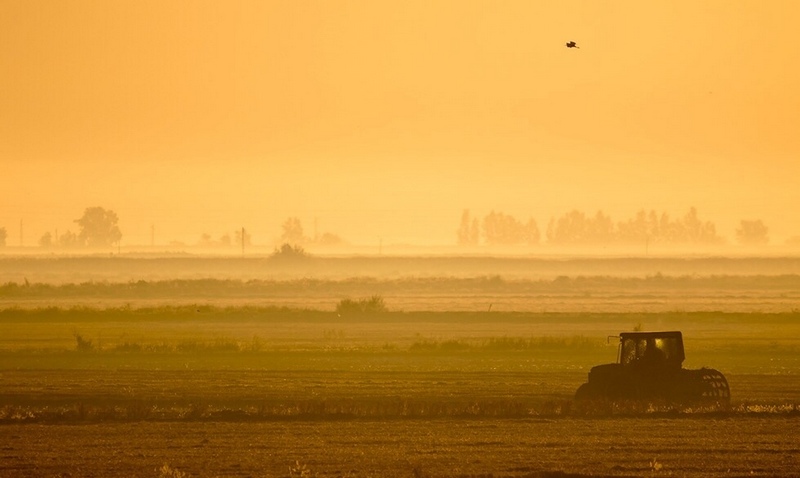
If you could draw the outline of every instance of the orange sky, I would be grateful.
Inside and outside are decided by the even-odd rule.
[[[254,243],[272,244],[286,216],[299,216],[310,233],[317,217],[320,230],[335,232],[354,243],[453,243],[461,211],[468,207],[479,217],[493,209],[536,219],[543,230],[550,217],[577,208],[589,213],[602,209],[619,222],[643,207],[681,216],[693,205],[732,242],[738,220],[761,218],[769,225],[773,244],[800,233],[800,63],[800,1],[647,1],[588,2],[354,1],[211,2],[191,1],[4,1],[0,5],[0,225],[9,231],[9,245],[17,245],[20,218],[25,222],[25,243],[33,246],[44,231],[67,231],[86,206],[105,206],[119,213],[124,244],[149,244],[151,223],[156,225],[158,243],[175,239],[193,243],[204,232],[217,236],[241,226],[252,231]],[[567,40],[576,40],[582,49],[565,49]]]

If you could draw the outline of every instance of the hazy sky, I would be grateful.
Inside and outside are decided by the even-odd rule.
[[[156,224],[156,242],[196,241],[204,231],[216,237],[244,225],[260,245],[277,239],[283,219],[297,215],[311,234],[315,217],[320,231],[332,231],[354,243],[453,243],[462,208],[481,216],[495,209],[526,219],[532,215],[543,230],[549,218],[576,208],[591,214],[599,208],[621,221],[643,207],[682,216],[692,205],[732,241],[738,220],[761,218],[769,225],[773,244],[800,233],[800,1],[777,1],[398,1],[55,1],[7,0],[0,2],[0,222],[8,230],[10,246],[18,244],[19,220],[24,219],[25,243],[32,246],[45,231],[76,229],[73,222],[87,206],[102,206],[118,212],[124,243],[150,243],[150,224]],[[566,49],[568,40],[575,40],[581,49]]]

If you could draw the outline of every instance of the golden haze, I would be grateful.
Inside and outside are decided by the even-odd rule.
[[[321,227],[354,242],[453,243],[461,211],[467,207],[480,216],[492,209],[537,220],[542,229],[550,218],[576,208],[591,214],[600,209],[623,221],[641,207],[681,215],[693,205],[730,240],[739,219],[764,219],[774,244],[800,232],[800,165],[800,67],[796,61],[800,4],[792,1],[534,2],[415,1],[407,2],[274,2],[104,1],[34,2],[13,0],[0,3],[0,227],[6,227],[11,245],[22,218],[28,246],[46,231],[69,229],[86,206],[104,206],[119,213],[124,244],[149,244],[151,223],[157,226],[159,241],[194,241],[205,231],[215,236],[245,225],[262,245],[278,237],[283,219],[298,215],[308,230],[316,217]],[[564,48],[567,40],[577,41],[580,49]]]

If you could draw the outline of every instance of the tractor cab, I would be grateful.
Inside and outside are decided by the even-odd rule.
[[[624,367],[671,369],[680,369],[685,357],[681,332],[625,332],[620,334],[620,341],[618,362]]]

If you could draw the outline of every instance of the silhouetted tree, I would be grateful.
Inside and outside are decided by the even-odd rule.
[[[514,236],[516,232],[515,227],[517,221],[512,217],[500,212],[492,211],[483,218],[483,232],[486,243],[491,245],[508,244],[512,244],[516,242]]]
[[[683,223],[685,232],[685,236],[688,240],[688,242],[698,242],[702,235],[703,225],[698,217],[696,208],[692,207],[683,219]]]
[[[58,242],[57,240],[59,246],[68,248],[77,247],[79,244],[79,239],[77,235],[71,231],[66,231],[65,233],[58,237]]]
[[[471,244],[470,239],[470,213],[468,209],[464,209],[462,213],[461,221],[459,227],[457,231],[457,243],[460,245],[467,245]]]
[[[321,245],[329,246],[338,245],[342,244],[344,242],[341,237],[335,234],[326,232],[319,236],[316,242]]]
[[[684,218],[683,223],[685,231],[686,242],[712,244],[717,243],[721,243],[722,239],[716,234],[716,227],[711,221],[702,222],[698,217],[696,208],[692,207]]]
[[[483,219],[484,236],[488,244],[497,244],[510,245],[523,243],[534,244],[538,243],[540,235],[536,222],[531,217],[527,223],[523,224],[512,216],[499,212],[492,211]]]
[[[121,240],[121,232],[117,225],[118,219],[117,214],[111,210],[107,210],[101,207],[90,207],[85,210],[83,216],[75,221],[79,226],[80,230],[78,237],[80,244],[92,247],[107,247]]]
[[[220,244],[223,246],[230,246],[232,243],[230,234],[226,233],[220,237]]]
[[[303,243],[305,239],[302,224],[298,217],[290,217],[282,224],[283,232],[281,236],[281,241],[291,244],[298,244]]]
[[[548,242],[554,244],[583,244],[591,242],[591,226],[584,213],[576,210],[574,210],[556,219],[551,219],[548,225],[547,236]]]
[[[648,214],[647,220],[648,224],[648,234],[653,237],[661,237],[660,222],[659,217],[655,210],[651,210]]]
[[[200,246],[206,247],[214,245],[210,234],[206,233],[203,233],[198,243],[199,247]]]
[[[53,243],[52,234],[49,232],[45,232],[41,237],[38,242],[40,247],[47,248],[52,247]]]
[[[653,242],[676,243],[681,241],[682,231],[682,226],[679,221],[672,221],[668,213],[663,211],[659,217],[658,215],[657,224],[658,235],[653,240]]]
[[[3,228],[0,228],[0,247],[4,247],[6,246],[7,234],[5,227],[1,227]]]
[[[461,221],[457,232],[458,242],[459,245],[477,245],[480,240],[480,228],[478,218],[471,218],[469,209],[465,209],[462,214]]]
[[[629,243],[642,243],[655,238],[658,225],[647,219],[652,219],[654,212],[649,216],[643,209],[638,211],[635,217],[624,222],[618,223],[616,237],[620,242]]]
[[[593,235],[598,241],[603,243],[612,242],[614,239],[615,234],[613,221],[610,216],[606,215],[601,211],[598,211],[595,216],[593,226]]]
[[[470,227],[470,234],[469,238],[471,243],[477,245],[480,241],[480,224],[478,218],[473,218],[472,223]]]
[[[761,220],[741,220],[739,228],[736,231],[737,240],[744,245],[766,245],[769,241],[767,234],[768,229]]]
[[[529,218],[528,222],[524,225],[523,230],[523,236],[524,242],[530,245],[534,245],[540,243],[540,232],[538,226],[536,222],[533,218]]]

